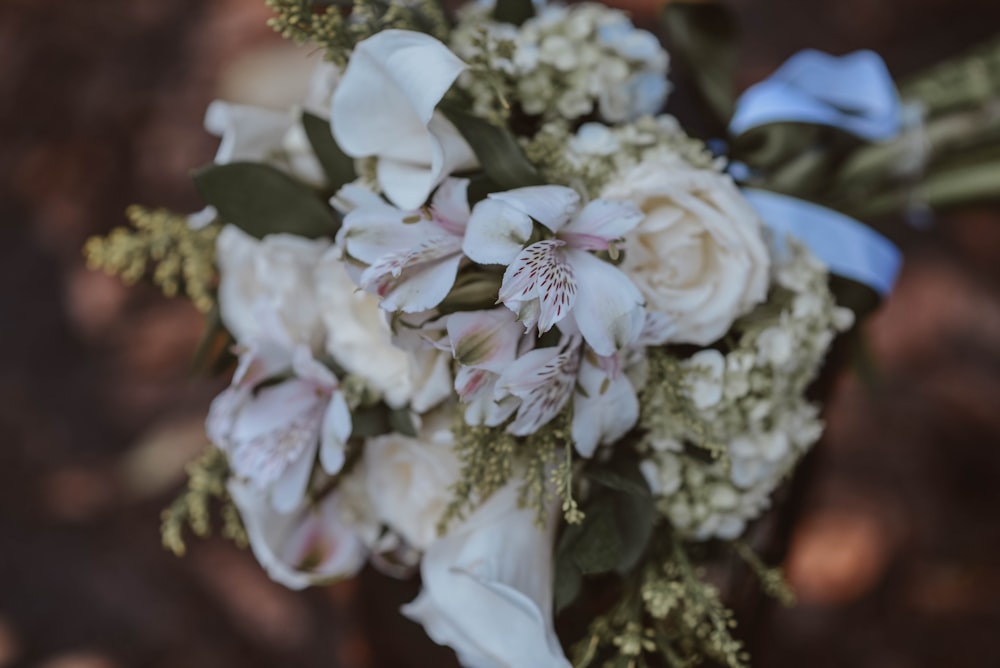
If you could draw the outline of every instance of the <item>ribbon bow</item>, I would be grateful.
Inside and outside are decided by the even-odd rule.
[[[782,122],[794,122],[824,125],[839,128],[868,141],[879,141],[893,138],[901,129],[901,106],[894,83],[883,60],[875,52],[864,50],[838,57],[813,50],[803,50],[789,58],[771,77],[751,87],[740,97],[730,124],[731,133],[735,136],[761,125]]]
[[[887,140],[898,134],[901,128],[901,106],[894,84],[882,59],[872,51],[859,51],[838,58],[812,50],[804,50],[794,55],[768,79],[749,88],[739,99],[730,126],[731,135],[737,136],[753,128],[771,123],[794,122],[833,126],[869,141]],[[873,229],[841,213],[804,200],[759,189],[744,188],[743,192],[762,219],[781,238],[790,235],[799,239],[834,273],[867,285],[883,296],[891,290],[901,265],[901,254],[897,247]]]

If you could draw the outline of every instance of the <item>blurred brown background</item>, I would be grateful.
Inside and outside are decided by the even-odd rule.
[[[279,74],[311,57],[286,45],[263,25],[269,13],[260,0],[2,0],[0,11],[0,355],[0,665],[54,668],[287,666],[367,668],[449,666],[450,656],[423,639],[421,629],[396,617],[395,604],[415,594],[415,584],[391,585],[371,575],[328,589],[293,594],[270,582],[248,555],[220,541],[195,542],[185,560],[176,559],[159,546],[158,515],[182,481],[182,464],[203,447],[202,420],[219,382],[189,377],[186,366],[199,334],[200,318],[185,302],[164,300],[150,287],[124,288],[114,279],[85,271],[79,249],[88,236],[122,223],[122,210],[132,202],[192,211],[201,207],[186,175],[214,154],[215,142],[200,129],[204,108],[215,96],[252,101],[255,79],[283,80],[293,92],[302,81]],[[758,621],[756,667],[1000,667],[1000,209],[981,208],[941,217],[931,231],[903,233],[907,262],[896,292],[868,326],[883,383],[873,392],[848,373],[841,378],[828,412],[829,427],[787,564],[801,604]],[[807,46],[840,53],[861,47],[881,51],[895,75],[904,75],[1000,32],[1000,5],[994,0],[732,0],[744,21],[743,86],[764,77],[794,51]],[[629,0],[636,15],[651,15],[651,2]]]

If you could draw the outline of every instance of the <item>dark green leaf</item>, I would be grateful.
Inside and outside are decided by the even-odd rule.
[[[670,41],[670,53],[687,65],[701,94],[722,123],[727,125],[732,115],[735,103],[735,87],[734,82],[737,60],[738,29],[736,19],[728,8],[722,2],[671,0],[665,7],[660,18]]]
[[[385,404],[380,403],[373,406],[369,406],[356,409],[352,414],[352,438],[366,438],[384,434],[390,432],[391,412]]]
[[[353,158],[345,155],[333,138],[330,123],[324,119],[304,111],[301,120],[311,146],[327,177],[331,190],[335,192],[344,185],[355,180],[357,176]]]
[[[535,15],[534,6],[532,0],[496,0],[495,6],[493,12],[493,17],[496,21],[510,23],[516,25],[520,25]]]
[[[261,238],[269,234],[286,233],[312,238],[335,235],[337,223],[331,208],[309,187],[277,169],[263,164],[243,162],[221,165],[212,165],[199,169],[194,175],[195,184],[205,201],[217,209],[222,220],[238,227],[254,237]]]
[[[501,190],[505,190],[534,185],[543,185],[544,181],[525,156],[514,136],[507,130],[492,124],[452,105],[442,105],[438,107],[455,126],[471,147],[487,177]]]
[[[587,476],[593,481],[598,483],[607,488],[647,499],[651,498],[651,494],[649,489],[641,475],[638,478],[612,470],[605,468],[589,470]]]
[[[560,612],[575,601],[582,590],[583,580],[582,574],[571,555],[565,553],[557,557],[555,565],[554,600],[556,614]]]
[[[408,410],[400,409],[393,409],[389,412],[388,419],[388,425],[391,431],[397,432],[405,436],[412,437],[417,437],[417,432],[411,416]]]
[[[649,543],[656,521],[657,515],[653,499],[647,490],[644,496],[630,493],[616,495],[615,510],[622,547],[620,558],[615,570],[623,574],[632,570],[640,561]]]
[[[604,573],[614,570],[622,560],[624,546],[616,524],[616,514],[612,501],[607,498],[600,498],[588,506],[585,517],[580,526],[580,533],[573,542],[571,547],[573,559],[584,575]]]

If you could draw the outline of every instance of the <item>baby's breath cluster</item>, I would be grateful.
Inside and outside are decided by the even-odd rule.
[[[146,276],[152,267],[152,281],[168,296],[172,297],[182,290],[200,311],[209,312],[214,304],[214,294],[217,277],[215,262],[215,242],[221,227],[213,224],[197,229],[189,224],[189,217],[166,210],[151,210],[138,206],[132,206],[125,212],[133,227],[118,227],[105,237],[91,237],[83,248],[89,268],[102,270],[109,274],[117,275],[128,284],[134,283]]]
[[[270,27],[284,37],[299,45],[311,43],[324,49],[327,59],[342,67],[346,65],[354,48],[357,43],[383,30],[392,29],[414,30],[431,34],[443,40],[448,32],[449,26],[439,4],[433,0],[418,0],[411,2],[378,2],[374,0],[355,0],[349,11],[345,11],[341,3],[321,2],[314,0],[265,0],[266,4],[275,13],[268,23]]]
[[[852,312],[837,306],[827,286],[827,269],[803,247],[789,242],[785,257],[776,260],[773,270],[774,291],[767,303],[736,323],[727,352],[707,348],[682,361],[663,351],[650,351],[650,378],[643,396],[642,424],[647,431],[642,444],[649,456],[640,466],[653,492],[659,497],[659,507],[676,529],[696,539],[738,537],[747,523],[769,506],[771,493],[823,432],[818,407],[805,399],[805,392],[818,373],[834,337],[853,323]]]
[[[526,114],[550,119],[575,120],[597,113],[604,120],[617,123],[656,113],[661,109],[670,88],[666,79],[669,57],[652,34],[635,28],[623,12],[593,2],[570,6],[548,5],[518,28],[491,21],[487,8],[472,4],[465,10],[451,37],[451,48],[467,62],[488,61],[491,69],[504,75],[503,88]],[[470,72],[459,81],[475,100],[474,110],[482,115],[496,103],[497,85]]]
[[[574,133],[564,121],[552,121],[545,123],[537,134],[525,143],[524,148],[527,156],[548,181],[571,186],[596,198],[609,182],[639,164],[647,157],[656,153],[668,153],[681,158],[693,168],[715,169],[720,167],[718,159],[712,155],[703,142],[687,135],[673,116],[642,116],[634,121],[612,126],[596,123],[584,123]]]

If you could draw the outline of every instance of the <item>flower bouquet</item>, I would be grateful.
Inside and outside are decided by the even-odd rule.
[[[789,600],[781,574],[758,557],[747,531],[824,430],[814,386],[833,346],[892,286],[901,256],[888,239],[851,217],[926,210],[989,195],[997,173],[997,48],[981,50],[897,87],[878,56],[866,51],[839,58],[804,51],[737,100],[732,90],[734,23],[721,4],[673,2],[663,12],[663,33],[689,87],[672,91],[668,53],[652,33],[636,28],[625,13],[597,4],[541,6],[522,0],[467,5],[450,14],[432,0],[355,0],[352,6],[316,0],[270,0],[275,30],[324,52],[302,104],[282,112],[215,101],[206,112],[206,129],[222,138],[215,160],[193,176],[207,208],[191,215],[132,207],[131,226],[87,242],[90,263],[132,281],[148,276],[169,295],[183,292],[207,317],[198,368],[231,375],[231,384],[212,402],[206,425],[212,447],[190,467],[190,485],[163,515],[163,543],[182,554],[186,529],[204,536],[217,512],[224,534],[249,547],[272,579],[296,589],[352,577],[368,562],[392,577],[420,576],[423,591],[401,610],[470,667],[690,665],[703,659],[734,667],[750,662],[711,567],[733,554],[747,563],[766,593]],[[664,112],[668,97],[681,95],[701,111],[690,124]]]

